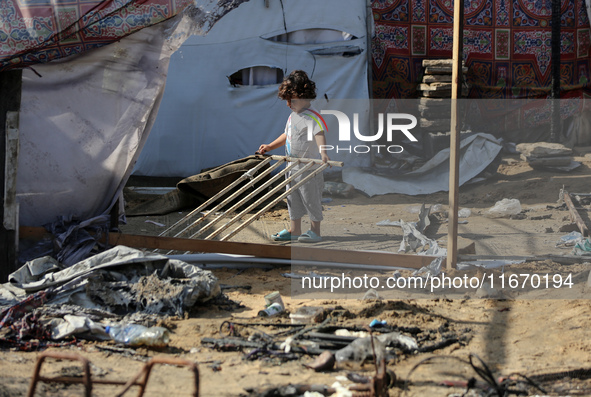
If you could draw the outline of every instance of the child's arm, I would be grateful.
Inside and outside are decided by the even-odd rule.
[[[325,135],[323,130],[315,135],[315,140],[320,152],[322,161],[325,162],[331,161],[326,151],[326,140]]]
[[[287,136],[284,132],[279,137],[269,144],[264,144],[260,145],[258,151],[260,154],[264,154],[269,151],[273,150],[284,145],[285,145]]]

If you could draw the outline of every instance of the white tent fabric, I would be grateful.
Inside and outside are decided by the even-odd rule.
[[[185,177],[199,173],[202,169],[219,165],[253,154],[262,143],[269,143],[283,132],[289,110],[277,96],[278,82],[270,84],[276,76],[276,67],[286,74],[296,69],[304,69],[316,83],[319,95],[312,105],[320,110],[333,108],[333,99],[368,99],[366,2],[359,0],[285,0],[281,1],[252,1],[242,4],[219,21],[205,37],[194,36],[189,38],[171,59],[167,85],[159,112],[150,136],[133,171],[134,175]],[[329,153],[331,159],[343,161],[348,165],[368,166],[371,158],[348,153]],[[328,144],[336,144],[338,127],[336,117],[326,117],[329,132],[327,136]],[[248,70],[249,84],[232,86],[228,77],[244,69]],[[364,109],[359,109],[362,118],[359,123],[369,124],[369,113]],[[282,148],[272,154],[284,154]]]
[[[20,207],[20,226],[39,226],[55,221],[57,217],[83,221],[108,211],[119,195],[132,169],[153,122],[163,92],[170,56],[188,35],[182,33],[189,28],[190,21],[179,15],[169,21],[141,30],[117,42],[77,56],[23,70],[23,79],[20,122],[20,149],[17,182],[17,195]]]

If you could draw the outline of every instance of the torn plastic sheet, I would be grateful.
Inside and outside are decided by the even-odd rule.
[[[477,260],[473,261],[464,261],[457,263],[456,268],[459,270],[468,270],[472,268],[477,267],[488,269],[500,268],[501,267],[518,264],[525,263],[525,260]]]
[[[410,251],[415,252],[420,255],[439,256],[447,256],[447,249],[439,247],[437,241],[430,239],[417,230],[417,228],[411,224],[401,220],[400,222],[403,233],[403,237],[398,252],[402,252],[406,253]]]
[[[570,247],[574,246],[579,243],[584,239],[584,237],[581,233],[577,231],[574,231],[566,235],[560,237],[560,241],[556,243],[556,247]]]
[[[45,274],[61,270],[62,268],[57,260],[50,256],[44,256],[28,262],[11,274],[9,276],[9,282],[15,285],[19,285],[30,282],[35,282],[42,278]]]
[[[416,271],[411,275],[415,276],[419,276],[425,278],[429,275],[432,277],[438,276],[441,271],[442,264],[445,257],[442,256],[433,260],[428,266],[423,267]]]
[[[185,310],[200,302],[204,302],[220,294],[221,289],[218,280],[211,272],[175,259],[170,259],[165,256],[153,253],[147,253],[123,246],[118,246],[59,271],[44,273],[42,277],[36,275],[30,280],[21,280],[25,271],[20,269],[16,272],[21,278],[14,277],[14,272],[10,277],[12,288],[19,288],[28,292],[51,288],[54,297],[48,304],[76,304],[82,307],[101,308],[121,314],[131,311],[142,311],[153,313],[182,315]]]
[[[573,249],[572,254],[578,256],[591,256],[591,241],[587,238],[582,240],[576,242],[576,243]]]
[[[379,175],[365,168],[345,167],[342,174],[344,182],[351,184],[371,197],[377,195],[395,193],[412,195],[429,194],[441,191],[449,191],[449,149],[443,149],[424,165],[417,170],[401,175]],[[460,147],[460,186],[479,174],[493,161],[502,148],[502,144],[490,134],[478,133],[461,140]]]
[[[106,340],[110,339],[103,326],[84,316],[67,315],[62,318],[55,318],[51,320],[49,324],[51,331],[51,338],[54,340],[58,340],[66,338],[73,335],[86,336],[85,339],[91,338],[94,339]]]

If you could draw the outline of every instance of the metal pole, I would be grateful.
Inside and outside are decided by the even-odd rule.
[[[551,91],[550,95],[551,99],[551,119],[550,142],[558,142],[561,132],[560,101],[560,65],[561,61],[560,52],[561,20],[561,0],[552,0],[551,41],[551,72],[552,76],[551,85]]]

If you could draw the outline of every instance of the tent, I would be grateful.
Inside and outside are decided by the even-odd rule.
[[[316,83],[319,95],[312,105],[319,110],[335,108],[339,100],[361,100],[351,105],[360,116],[359,124],[367,124],[369,114],[367,6],[365,0],[299,0],[295,1],[252,1],[242,5],[218,22],[206,36],[191,36],[171,58],[170,71],[161,106],[150,136],[134,170],[134,175],[165,176],[188,176],[197,174],[204,168],[213,167],[253,154],[261,144],[270,142],[282,133],[290,111],[277,96],[277,90],[283,76],[296,69],[304,69]],[[331,159],[358,165],[370,165],[369,156],[352,156],[348,151],[339,153],[329,153]],[[337,118],[325,115],[329,133],[327,137],[329,145],[336,141]],[[283,154],[279,149],[274,154]]]
[[[165,83],[170,56],[189,35],[207,32],[216,21],[242,2],[196,2],[181,0],[132,2],[108,1],[82,1],[59,4],[52,2],[3,3],[1,25],[6,35],[0,35],[0,72],[23,67],[19,134],[20,146],[16,187],[21,225],[40,226],[60,219],[83,221],[106,214],[118,198],[149,132],[159,105]]]

